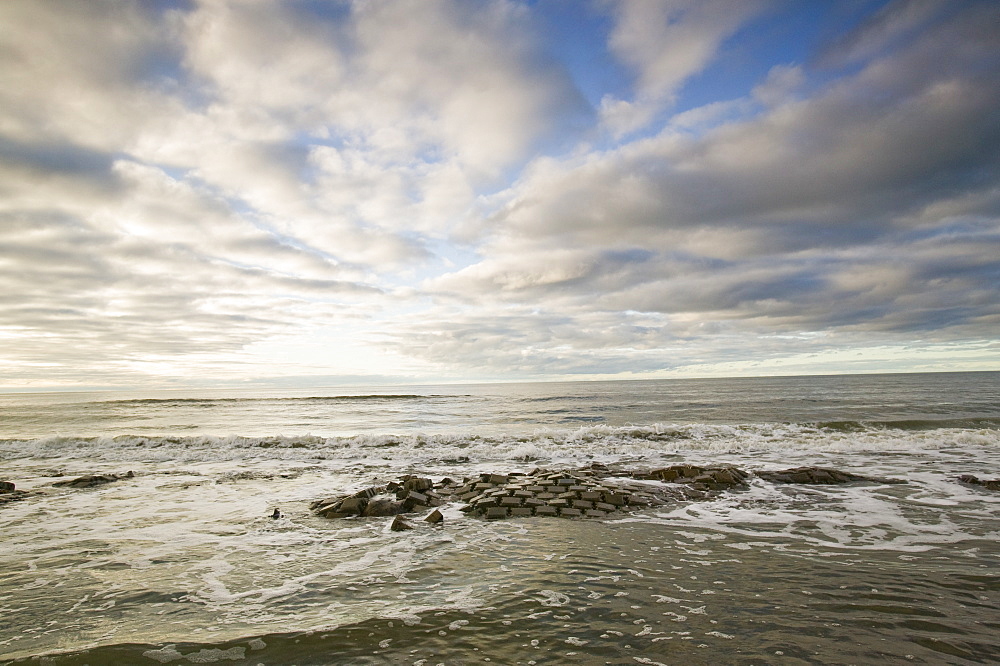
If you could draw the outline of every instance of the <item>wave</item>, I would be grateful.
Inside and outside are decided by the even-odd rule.
[[[568,464],[590,461],[654,460],[678,455],[711,457],[720,455],[757,456],[791,454],[820,454],[931,451],[949,447],[1000,447],[1000,420],[979,419],[972,421],[950,420],[942,421],[791,423],[767,424],[664,424],[617,426],[596,424],[567,429],[542,428],[527,434],[484,433],[436,434],[366,434],[350,436],[239,436],[177,435],[163,436],[126,435],[93,437],[54,436],[36,439],[0,439],[0,460],[47,459],[98,459],[120,461],[213,461],[258,459],[315,460],[396,464],[433,464],[453,462],[564,462]]]
[[[432,400],[471,397],[466,395],[420,394],[359,394],[355,395],[319,396],[268,398],[146,398],[95,401],[86,404],[109,406],[173,406],[177,405],[200,406],[229,405],[244,403],[248,405],[259,403],[264,404],[287,403],[324,403],[406,400]]]

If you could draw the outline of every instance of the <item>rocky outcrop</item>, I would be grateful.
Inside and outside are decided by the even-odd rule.
[[[961,475],[958,479],[958,481],[966,484],[979,486],[991,490],[1000,491],[1000,479],[994,479],[990,480],[980,479],[973,475]]]
[[[633,473],[633,477],[654,480],[658,480],[671,483],[680,483],[701,491],[716,491],[744,489],[748,488],[749,474],[734,467],[703,467],[685,464],[672,466],[641,473]]]
[[[310,507],[317,515],[330,518],[391,516],[433,510],[424,520],[432,524],[443,521],[443,514],[435,508],[449,502],[460,503],[462,512],[490,520],[518,517],[600,518],[679,501],[707,499],[724,492],[748,489],[752,474],[731,466],[709,467],[685,464],[643,471],[612,470],[598,463],[584,469],[572,471],[553,471],[537,469],[527,473],[483,473],[460,482],[447,478],[435,483],[431,478],[408,475],[382,486],[374,486],[349,495],[315,501]],[[905,483],[894,479],[883,479],[816,467],[802,467],[793,469],[757,472],[758,478],[775,483],[836,484],[854,482]]]
[[[0,505],[21,499],[30,494],[26,491],[18,490],[13,482],[5,481],[0,481]]]
[[[818,467],[799,467],[790,469],[774,471],[758,471],[755,475],[766,481],[779,484],[810,484],[821,485],[842,484],[856,482],[866,482],[888,484],[897,484],[906,483],[904,480],[864,476],[838,470]]]
[[[130,471],[122,475],[114,474],[108,474],[86,475],[70,480],[55,482],[53,486],[60,487],[87,488],[110,483],[135,476],[134,472]]]

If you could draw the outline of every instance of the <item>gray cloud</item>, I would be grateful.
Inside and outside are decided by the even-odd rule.
[[[10,2],[0,7],[0,186],[0,368],[9,383],[187,382],[214,373],[231,380],[261,373],[492,377],[630,373],[720,367],[798,368],[812,355],[837,360],[849,349],[929,347],[994,339],[1000,319],[996,285],[1000,283],[1000,12],[991,2],[891,3],[806,63],[781,63],[745,98],[724,100],[668,118],[656,132],[647,127],[730,37],[765,8],[764,3],[612,3],[607,49],[636,73],[634,97],[590,109],[537,30],[533,4],[504,0],[355,3],[193,2],[189,4]],[[597,149],[587,141],[608,131],[631,139]]]

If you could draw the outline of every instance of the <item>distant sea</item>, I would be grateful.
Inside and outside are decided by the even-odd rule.
[[[957,481],[961,475],[1000,479],[1000,372],[766,378],[261,390],[24,393],[0,395],[0,478],[28,493],[0,506],[0,663],[6,664],[462,664],[975,664],[1000,662],[1000,491]],[[312,500],[351,493],[408,475],[462,480],[486,473],[581,470],[598,464],[623,474],[681,464],[734,466],[750,473],[816,465],[906,484],[784,485],[753,476],[747,489],[588,519],[529,517],[490,521],[462,513],[459,501],[441,507],[445,522],[432,526],[414,516],[414,530],[393,532],[387,518],[321,518],[308,509]],[[117,474],[122,479],[87,489],[53,485],[86,474]]]

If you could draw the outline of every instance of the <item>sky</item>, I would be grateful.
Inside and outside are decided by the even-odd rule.
[[[312,386],[359,383],[567,380],[969,370],[1000,370],[1000,2],[958,0],[287,0],[128,1],[6,0],[0,3],[0,390],[106,387]]]

